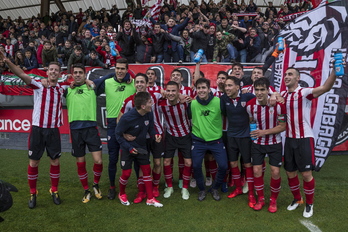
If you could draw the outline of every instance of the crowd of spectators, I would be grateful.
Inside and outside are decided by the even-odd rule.
[[[88,66],[100,66],[106,68],[114,64],[116,60],[122,57],[127,58],[130,63],[191,62],[196,52],[200,49],[204,50],[203,61],[214,62],[263,62],[271,52],[275,43],[275,38],[280,30],[287,23],[283,16],[311,9],[310,0],[296,5],[287,4],[276,8],[271,1],[264,12],[251,0],[246,4],[243,0],[239,5],[232,0],[217,2],[211,1],[198,4],[197,0],[193,0],[187,5],[178,3],[176,8],[165,1],[158,18],[151,17],[149,6],[144,7],[129,5],[122,15],[116,5],[109,9],[94,10],[91,6],[84,11],[80,8],[77,13],[71,11],[65,12],[60,11],[43,17],[39,15],[28,20],[23,20],[20,16],[16,19],[6,18],[1,18],[0,25],[0,52],[2,52],[24,70],[28,70],[41,67],[46,68],[51,61],[57,61],[68,68],[75,63],[82,63]],[[0,71],[6,69],[5,64],[0,61]]]

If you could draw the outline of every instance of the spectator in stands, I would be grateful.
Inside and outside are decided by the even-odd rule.
[[[17,51],[15,55],[15,65],[16,65],[22,69],[24,66],[24,57],[22,52],[21,51]]]
[[[64,42],[64,37],[68,37],[68,33],[65,33],[61,31],[59,26],[55,25],[57,26],[54,26],[54,31],[50,34],[50,38],[55,37],[55,42],[57,46],[63,46]]]
[[[194,59],[195,54],[197,53],[199,49],[203,49],[203,51],[206,51],[209,41],[210,37],[209,32],[209,28],[210,28],[208,24],[203,25],[205,26],[200,26],[200,30],[193,32],[193,29],[190,35],[193,39],[193,41],[191,47],[190,56],[192,62]],[[206,56],[207,55],[203,54],[201,62],[207,62]]]
[[[217,31],[223,32],[221,33],[228,32],[231,28],[232,27],[228,24],[228,20],[227,18],[223,18],[221,21],[221,24],[217,26],[217,27],[216,31],[219,32]]]
[[[135,63],[135,54],[134,56],[135,50],[134,30],[130,21],[128,20],[123,20],[123,25],[120,31],[117,35],[116,39],[119,43],[119,45],[122,49],[121,55],[122,57],[127,59],[129,63]]]
[[[67,71],[69,73],[71,73],[71,68],[73,64],[76,64],[81,63],[81,64],[85,63],[85,57],[83,53],[82,54],[82,50],[81,46],[77,45],[76,45],[74,49],[74,50],[73,54],[69,57],[67,68],[68,68]]]
[[[208,44],[206,52],[206,55],[208,62],[212,62],[213,58],[214,48],[216,44],[216,25],[214,23],[210,23],[209,26],[210,26],[209,30],[209,34],[210,38]]]
[[[172,34],[168,33],[169,38],[175,41],[179,42],[178,48],[179,58],[179,63],[186,62],[190,62],[190,49],[192,45],[192,39],[189,35],[189,31],[186,29],[184,29],[181,34],[183,35],[179,36],[176,36]]]
[[[251,28],[249,31],[249,35],[245,38],[244,45],[246,48],[247,52],[247,56],[246,61],[249,62],[255,62],[254,58],[259,54],[261,53],[261,40],[257,33],[257,31],[255,28]]]
[[[45,70],[46,70],[50,62],[57,62],[57,52],[55,46],[54,47],[50,41],[45,41],[43,45],[43,48],[41,56],[42,56],[42,64]]]
[[[134,40],[135,38],[136,46],[136,63],[151,63],[155,62],[156,58],[153,47],[152,40],[148,35],[146,31],[143,32],[135,33]]]
[[[36,58],[34,54],[32,54],[31,50],[27,49],[26,51],[25,49],[24,67],[21,69],[26,70],[28,71],[33,69],[38,68],[38,63]]]
[[[159,63],[163,62],[164,56],[163,52],[164,48],[164,44],[167,39],[167,37],[164,30],[162,28],[161,30],[161,25],[158,23],[156,23],[153,30],[148,33],[150,33],[149,35],[152,40],[154,52],[154,56],[156,57],[155,63]]]
[[[74,49],[73,48],[71,41],[67,40],[64,46],[58,46],[57,50],[58,58],[58,62],[63,66],[67,66],[69,58],[72,54]]]
[[[232,44],[232,42],[236,39],[236,35],[227,32],[221,33],[223,32],[219,31],[216,34],[216,44],[214,48],[213,62],[217,64],[217,58],[220,57],[222,62],[235,62],[237,55],[236,53],[237,51]]]
[[[96,51],[92,51],[87,55],[85,57],[85,62],[84,64],[85,66],[98,67],[108,68],[109,66],[106,64],[105,64],[99,59]]]
[[[100,29],[98,25],[97,20],[92,20],[92,22],[91,23],[87,23],[84,27],[89,30],[92,36],[94,37],[99,35],[99,33]]]

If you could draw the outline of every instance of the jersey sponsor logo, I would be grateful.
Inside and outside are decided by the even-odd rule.
[[[80,90],[77,90],[75,94],[83,94],[83,89],[78,89]]]
[[[115,91],[116,92],[123,92],[125,90],[126,86],[118,86]]]
[[[209,116],[210,112],[210,110],[202,110],[201,113],[200,117],[201,116]]]
[[[144,123],[147,127],[149,124],[149,120],[145,120],[147,121],[144,121]]]

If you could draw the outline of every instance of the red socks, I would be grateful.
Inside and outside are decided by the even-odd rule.
[[[98,164],[94,163],[93,169],[94,175],[94,183],[97,184],[99,183],[103,168],[103,164]]]
[[[315,189],[315,180],[313,176],[313,179],[311,181],[307,182],[303,181],[303,186],[306,199],[306,203],[309,204],[313,204],[314,195]]]
[[[264,198],[264,180],[262,175],[259,177],[254,177],[254,185],[256,192],[258,196],[258,199],[260,199]]]
[[[30,194],[36,194],[36,188],[38,176],[38,167],[31,167],[29,164],[28,167],[28,172],[27,170],[28,174],[28,182],[30,189]]]
[[[147,197],[149,199],[153,199],[153,188],[152,184],[151,169],[150,165],[149,164],[147,165],[140,165],[140,167],[143,173],[143,179],[145,186]]]
[[[122,170],[122,174],[120,178],[119,179],[119,185],[120,195],[126,194],[125,193],[125,189],[132,171],[132,169],[128,169],[126,170]]]
[[[86,162],[77,162],[78,175],[81,183],[85,191],[86,190],[89,188],[88,183],[88,174],[86,170]]]
[[[294,199],[299,200],[301,199],[300,186],[300,185],[299,181],[298,176],[293,177],[295,178],[288,178],[288,183],[291,191],[294,197]]]
[[[183,174],[183,188],[184,188],[188,189],[190,180],[191,171],[191,167],[185,166],[184,165]]]
[[[277,179],[275,179],[271,178],[270,186],[271,192],[271,197],[269,198],[276,200],[279,194],[281,187],[281,178]]]
[[[60,165],[55,166],[51,165],[50,168],[50,174],[51,184],[51,188],[52,192],[54,192],[58,191],[58,186],[60,175]]]
[[[173,186],[172,183],[173,174],[172,173],[172,169],[170,165],[166,166],[164,166],[164,173],[165,179],[167,186],[167,187],[171,187]]]

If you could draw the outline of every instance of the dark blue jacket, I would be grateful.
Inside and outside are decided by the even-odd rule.
[[[36,58],[33,54],[30,58],[31,59],[29,59],[25,57],[24,60],[24,66],[28,69],[26,70],[30,70],[33,69],[38,68],[38,63]]]
[[[256,96],[250,93],[245,94],[241,94],[236,106],[233,103],[230,97],[225,94],[220,97],[222,114],[226,116],[228,120],[228,124],[227,137],[237,137],[241,138],[250,137],[249,116],[246,110],[246,103],[250,100]]]
[[[146,144],[146,136],[148,132],[153,139],[156,135],[156,131],[154,128],[154,119],[152,111],[143,115],[139,114],[135,107],[122,116],[120,120],[117,124],[116,131],[116,138],[120,145],[122,150],[130,151],[134,148],[140,148],[147,149]],[[129,134],[136,137],[136,139],[132,141],[127,141],[123,136],[123,134]]]

